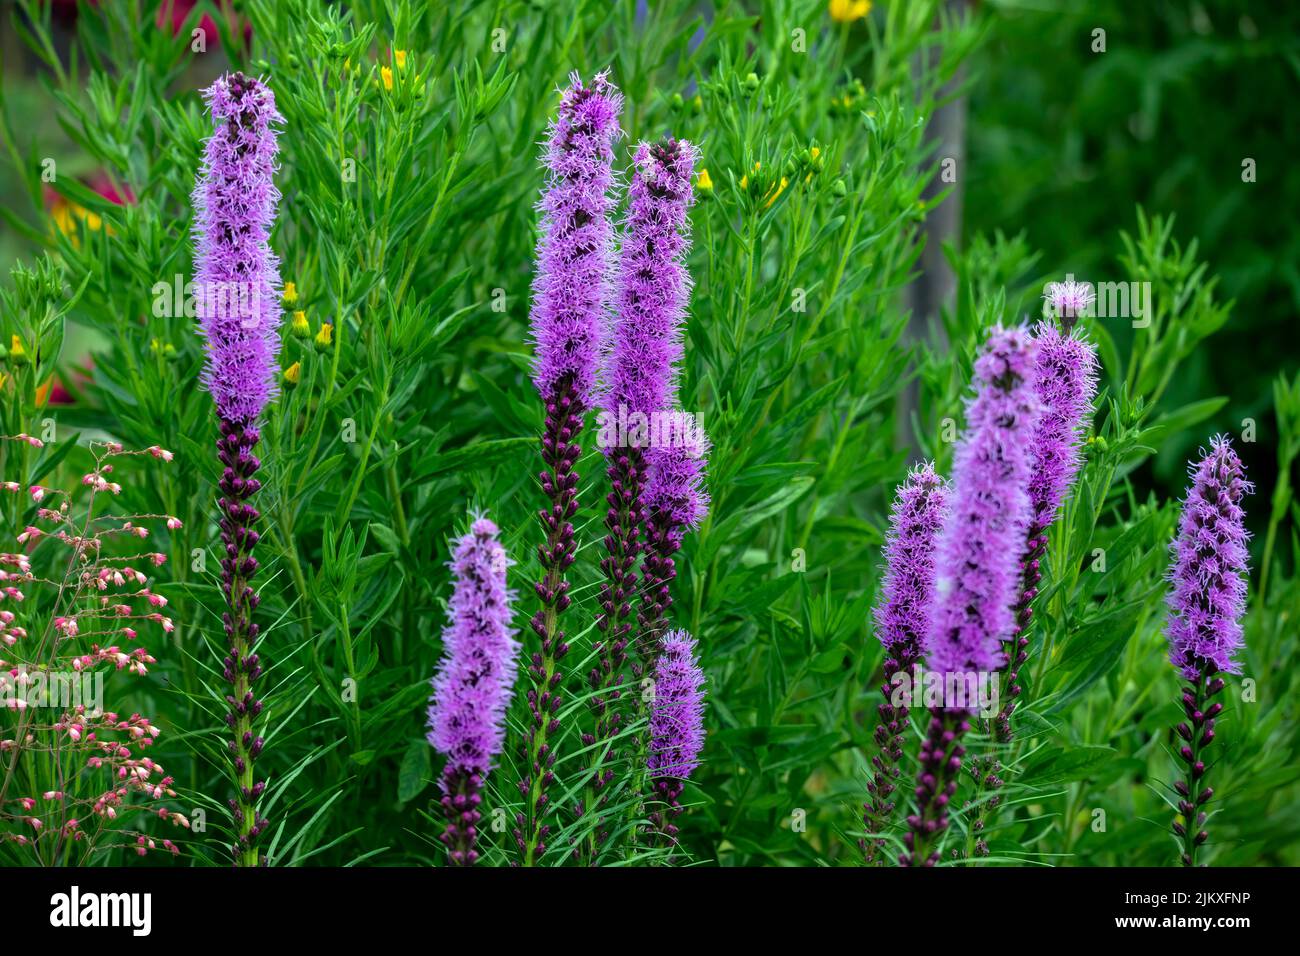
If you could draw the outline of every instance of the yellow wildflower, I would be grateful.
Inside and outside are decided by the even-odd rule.
[[[406,50],[395,50],[393,56],[394,62],[399,70],[405,68],[407,56]]]
[[[329,349],[332,344],[332,324],[323,322],[314,340],[314,344],[318,350],[323,351]]]
[[[393,75],[392,70],[388,67],[381,67],[381,77],[385,89],[391,91],[393,87]]]
[[[701,168],[697,181],[697,189],[702,192],[712,192],[714,185],[707,168]]]
[[[284,370],[283,375],[284,382],[290,387],[296,386],[300,382],[301,368],[301,362],[295,362],[290,366]]]
[[[299,310],[293,313],[291,325],[291,331],[294,336],[301,339],[305,339],[311,336],[310,326],[307,319],[304,311]]]
[[[872,8],[871,0],[830,0],[828,7],[831,18],[839,23],[849,23],[866,17]]]
[[[282,296],[284,303],[291,305],[297,301],[298,297],[295,283],[292,281],[285,283]]]

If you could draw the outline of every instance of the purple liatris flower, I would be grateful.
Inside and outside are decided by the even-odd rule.
[[[704,482],[709,446],[707,437],[693,414],[677,412],[677,423],[671,430],[674,437],[665,444],[652,445],[646,452],[647,477],[642,496],[646,519],[648,540],[643,572],[642,605],[638,615],[637,647],[642,661],[642,673],[652,667],[660,646],[659,639],[666,625],[666,614],[672,603],[670,585],[676,575],[674,555],[680,550],[685,533],[699,525],[708,514],[709,498]]]
[[[276,126],[283,122],[270,89],[259,81],[236,73],[221,77],[203,93],[216,128],[205,145],[198,182],[193,193],[197,311],[208,351],[202,380],[212,394],[221,419],[238,425],[254,423],[275,393],[280,335],[280,283],[277,257],[268,243],[280,196],[273,180],[278,150]]]
[[[442,779],[442,805],[449,821],[442,838],[455,865],[471,865],[479,858],[475,846],[483,782],[502,748],[506,710],[510,702],[519,647],[510,626],[512,594],[506,587],[506,569],[512,564],[498,539],[498,527],[486,517],[479,517],[457,545],[451,562],[455,583],[448,609],[449,624],[443,632],[444,656],[432,681],[428,741],[448,758]]]
[[[1015,606],[1018,634],[1003,644],[1008,663],[1003,705],[996,721],[997,736],[1004,742],[1011,740],[1010,719],[1020,693],[1019,670],[1028,658],[1028,630],[1032,617],[1032,603],[1037,594],[1041,575],[1040,563],[1046,553],[1049,530],[1076,479],[1082,460],[1082,438],[1092,417],[1098,370],[1095,346],[1077,333],[1064,334],[1051,322],[1038,324],[1034,333],[1038,347],[1036,390],[1041,409],[1031,446],[1032,460],[1028,487],[1032,516],[1022,557],[1022,579],[1019,599]]]
[[[260,439],[256,421],[274,393],[279,331],[279,264],[267,241],[279,198],[273,179],[277,149],[275,126],[281,122],[271,91],[259,81],[236,73],[218,79],[204,94],[214,123],[194,193],[196,249],[195,268],[201,330],[207,340],[207,361],[202,380],[213,396],[220,421],[218,456],[222,466],[219,528],[225,551],[221,569],[226,607],[223,618],[228,650],[222,673],[229,685],[227,723],[234,735],[230,747],[237,796],[230,801],[237,839],[232,848],[237,865],[256,866],[266,862],[256,845],[268,822],[256,810],[267,783],[257,779],[253,767],[265,744],[254,726],[264,707],[253,688],[263,669],[257,651],[259,626],[251,620],[260,600],[251,583],[259,565],[252,552],[260,537],[254,526],[261,515],[250,501],[260,488],[260,461],[252,451]]]
[[[607,359],[599,442],[607,457],[610,484],[600,598],[598,658],[588,674],[595,727],[582,741],[592,752],[591,778],[581,808],[582,812],[605,804],[604,789],[614,776],[605,742],[617,737],[621,723],[621,686],[629,641],[633,639],[631,614],[638,581],[636,565],[643,542],[642,486],[645,474],[645,448],[659,439],[660,411],[675,405],[677,367],[682,354],[682,327],[691,282],[683,260],[689,245],[688,211],[694,197],[692,182],[697,150],[688,143],[670,138],[654,144],[643,143],[637,148],[620,252],[615,297],[615,322],[612,346]],[[599,817],[588,841],[589,857],[607,837]]]
[[[649,743],[647,765],[655,792],[663,808],[652,812],[650,818],[656,832],[670,844],[675,843],[678,828],[669,821],[681,813],[680,799],[686,780],[698,766],[705,735],[703,725],[704,676],[697,659],[696,643],[685,631],[673,630],[662,637],[655,665],[653,697],[649,718]]]
[[[882,703],[878,705],[879,721],[874,736],[879,752],[872,758],[873,774],[869,782],[870,802],[864,805],[864,822],[868,833],[881,833],[896,805],[891,798],[895,791],[908,717],[907,706],[893,704],[896,674],[910,675],[923,655],[930,605],[934,597],[935,549],[946,515],[949,487],[928,463],[914,469],[898,489],[890,516],[890,527],[885,546],[886,565],[883,580],[881,600],[875,610],[876,633],[886,652],[883,666]],[[867,863],[875,863],[885,840],[869,837],[862,844]]]
[[[623,99],[603,71],[586,87],[576,73],[572,74],[547,139],[545,158],[547,177],[539,207],[542,214],[530,330],[536,349],[534,383],[545,401],[566,393],[585,408],[592,406],[600,357],[606,344],[615,232],[609,218],[614,206],[613,142],[622,134],[618,123]]]
[[[1243,495],[1253,493],[1253,484],[1245,479],[1244,467],[1226,436],[1214,437],[1210,453],[1189,467],[1192,482],[1185,499],[1177,537],[1172,547],[1173,563],[1170,578],[1173,587],[1168,600],[1170,612],[1167,632],[1171,649],[1170,659],[1185,679],[1192,680],[1205,673],[1240,674],[1240,666],[1235,657],[1242,645],[1241,618],[1245,610],[1248,533],[1244,526]]]
[[[1019,581],[1019,559],[1032,517],[1027,489],[1032,459],[1031,445],[1040,409],[1036,393],[1036,343],[1024,328],[995,328],[975,366],[977,392],[966,407],[966,430],[954,451],[952,507],[940,541],[937,562],[936,597],[927,642],[928,669],[946,674],[997,670],[1004,661],[1000,642],[1011,634],[1014,624],[1012,609]]]
[[[582,450],[576,440],[593,397],[607,323],[613,231],[608,217],[613,205],[613,142],[620,134],[618,119],[622,99],[603,72],[587,87],[574,75],[550,130],[545,157],[548,174],[540,206],[542,217],[530,328],[536,348],[534,380],[547,410],[541,450],[545,468],[538,477],[550,505],[539,513],[546,538],[538,552],[544,577],[534,588],[542,605],[530,621],[541,647],[528,656],[530,726],[522,757],[526,777],[519,782],[525,809],[516,816],[515,840],[524,865],[533,865],[546,852],[548,795],[557,755],[551,741],[558,730],[564,675],[559,665],[569,649],[559,618],[571,603],[566,572],[577,556],[573,520],[578,508],[578,475],[573,469]]]
[[[1053,323],[1041,323],[1036,327],[1037,357],[1036,391],[1041,408],[1031,448],[1033,457],[1029,486],[1034,528],[1050,527],[1076,478],[1082,461],[1081,448],[1083,435],[1091,418],[1097,389],[1098,367],[1095,346],[1078,334],[1062,334]]]
[[[1204,808],[1215,794],[1207,784],[1206,750],[1215,738],[1215,721],[1224,705],[1210,700],[1227,686],[1219,673],[1238,674],[1242,671],[1236,656],[1243,645],[1241,619],[1245,611],[1248,537],[1241,500],[1255,489],[1245,478],[1245,469],[1226,436],[1213,438],[1210,453],[1190,466],[1191,485],[1185,497],[1177,535],[1173,543],[1167,633],[1170,646],[1170,660],[1189,685],[1183,689],[1182,703],[1187,720],[1175,727],[1184,774],[1174,785],[1180,817],[1172,828],[1181,845],[1181,863],[1196,866],[1198,851],[1209,837],[1203,827],[1208,815]]]
[[[1006,328],[994,327],[975,366],[975,393],[966,406],[966,428],[954,454],[952,504],[937,549],[936,593],[927,635],[927,669],[945,676],[944,685],[969,688],[981,673],[995,672],[1006,662],[1001,643],[1012,636],[1016,621],[1011,608],[1018,595],[1020,555],[1032,517],[1027,488],[1031,463],[1030,446],[1040,410],[1036,392],[1036,343],[1025,328]],[[970,701],[946,700],[944,707],[934,708],[920,754],[916,813],[909,818],[907,865],[931,865],[939,859],[936,843],[948,825],[947,808],[955,792],[964,752],[961,738],[969,728]]]
[[[608,386],[604,399],[605,414],[611,419],[632,415],[650,416],[675,404],[677,366],[682,356],[682,330],[691,282],[684,260],[689,244],[688,211],[694,199],[692,180],[698,151],[690,143],[669,138],[654,144],[641,143],[635,154],[635,171],[629,190],[629,204],[620,253],[615,301],[616,321],[608,366]],[[632,437],[625,442],[645,448],[649,436]]]

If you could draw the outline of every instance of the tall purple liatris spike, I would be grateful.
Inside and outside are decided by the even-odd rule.
[[[581,450],[576,440],[592,402],[607,321],[613,230],[608,218],[613,206],[613,142],[620,134],[618,119],[622,99],[603,72],[587,87],[574,75],[549,133],[545,156],[548,173],[540,208],[542,215],[530,331],[536,347],[534,381],[546,407],[540,483],[551,504],[539,513],[547,541],[538,548],[544,578],[534,587],[542,605],[530,623],[541,644],[528,658],[530,727],[523,757],[527,775],[519,784],[526,808],[516,817],[515,839],[524,865],[532,865],[546,852],[548,797],[556,756],[550,742],[558,726],[563,674],[559,666],[568,649],[558,616],[571,604],[565,572],[577,554],[572,521],[578,509],[578,474],[572,470]]]
[[[443,632],[444,656],[432,681],[428,741],[448,758],[442,778],[442,804],[448,823],[441,839],[447,847],[452,864],[470,866],[479,858],[475,848],[483,782],[502,748],[505,718],[516,674],[519,645],[510,626],[512,594],[506,587],[506,570],[512,563],[498,539],[498,527],[486,517],[479,517],[458,543],[451,562],[455,585],[448,609],[449,624]]]
[[[664,842],[673,846],[677,841],[678,828],[670,821],[681,813],[680,798],[687,779],[698,766],[705,735],[703,725],[704,676],[697,659],[695,642],[686,631],[674,630],[662,636],[654,670],[654,688],[649,721],[650,740],[647,764],[654,790],[661,807],[651,812],[650,819],[654,830]]]
[[[672,603],[670,586],[676,575],[674,555],[680,550],[685,533],[697,527],[707,515],[710,498],[703,484],[710,442],[693,414],[677,411],[670,440],[652,445],[647,451],[647,478],[642,497],[646,518],[648,542],[643,569],[642,605],[638,613],[637,649],[640,662],[634,669],[638,676],[652,669],[661,645],[660,638],[666,626],[666,614]]]
[[[220,529],[225,551],[222,566],[226,609],[223,616],[229,651],[223,663],[223,675],[230,686],[228,723],[234,734],[229,746],[238,796],[230,801],[238,841],[232,847],[237,865],[254,866],[266,863],[256,844],[267,823],[257,814],[257,803],[267,784],[253,772],[264,743],[253,727],[264,706],[252,690],[262,670],[256,649],[260,627],[251,620],[260,600],[250,583],[259,565],[252,552],[260,537],[253,527],[260,515],[250,501],[259,489],[259,460],[252,451],[259,440],[258,418],[275,393],[280,310],[279,262],[268,243],[280,195],[273,182],[277,151],[276,126],[282,122],[271,91],[259,81],[235,72],[219,79],[204,93],[215,127],[205,146],[202,165],[194,193],[198,314],[208,349],[202,381],[212,394],[220,420],[219,458],[223,466]]]
[[[993,329],[975,367],[976,393],[966,408],[966,430],[954,453],[952,504],[937,548],[936,594],[927,635],[927,666],[932,673],[958,676],[957,683],[999,670],[1005,662],[1000,643],[1011,635],[1015,622],[1012,610],[1019,584],[1019,557],[1032,515],[1027,489],[1031,460],[1030,446],[1040,408],[1036,395],[1036,343],[1025,328],[998,328]],[[934,708],[920,752],[916,813],[910,817],[903,865],[934,865],[940,853],[934,845],[948,825],[947,807],[952,800],[965,751],[961,741],[969,727],[970,701],[946,700],[946,707]]]
[[[1184,766],[1183,778],[1175,783],[1181,820],[1175,820],[1172,828],[1182,847],[1181,862],[1186,866],[1196,866],[1199,849],[1207,840],[1205,807],[1215,794],[1207,784],[1208,765],[1204,753],[1215,737],[1214,724],[1224,705],[1210,700],[1227,686],[1218,673],[1238,674],[1242,671],[1236,657],[1243,644],[1241,619],[1245,611],[1248,533],[1244,525],[1243,497],[1255,491],[1227,437],[1215,436],[1209,454],[1189,466],[1192,483],[1187,492],[1172,552],[1170,611],[1166,631],[1170,646],[1170,660],[1189,685],[1183,689],[1182,703],[1187,719],[1175,728],[1182,741],[1178,754]]]
[[[691,280],[683,260],[689,245],[688,210],[693,201],[692,182],[697,150],[690,144],[669,138],[652,145],[643,143],[637,149],[618,267],[613,342],[608,358],[607,385],[600,417],[600,442],[608,460],[607,471],[612,489],[607,499],[604,576],[600,594],[598,661],[588,674],[595,723],[594,733],[584,735],[584,746],[593,747],[592,779],[584,796],[584,808],[605,803],[601,792],[614,777],[601,756],[603,743],[617,736],[622,719],[619,704],[628,643],[633,638],[631,614],[638,578],[636,564],[642,545],[642,495],[646,449],[652,440],[656,413],[674,404],[677,369],[682,353],[682,328]],[[605,841],[606,835],[598,821],[589,840],[589,854]]]
[[[1042,574],[1040,567],[1048,545],[1047,534],[1076,479],[1082,460],[1081,441],[1092,415],[1097,386],[1097,359],[1094,345],[1078,334],[1064,334],[1053,324],[1047,321],[1036,326],[1035,336],[1038,347],[1036,391],[1042,410],[1034,433],[1029,491],[1032,516],[1022,559],[1021,593],[1016,604],[1017,631],[1003,646],[1008,661],[1002,707],[995,722],[998,739],[1005,743],[1012,739],[1010,720],[1022,688],[1019,682],[1019,671],[1028,658],[1028,629],[1032,619],[1032,606]]]
[[[886,566],[883,579],[881,602],[875,610],[876,634],[885,649],[881,690],[884,700],[878,707],[879,721],[874,736],[879,751],[872,759],[873,773],[868,785],[870,800],[864,807],[864,823],[868,833],[882,833],[896,805],[893,800],[908,720],[907,706],[893,704],[895,674],[910,675],[923,656],[930,605],[934,596],[936,544],[945,520],[949,488],[929,462],[912,470],[897,492],[890,516],[890,527],[885,546]],[[867,864],[876,864],[885,839],[866,837],[862,844]]]

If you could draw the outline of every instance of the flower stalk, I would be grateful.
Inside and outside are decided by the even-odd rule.
[[[261,438],[256,422],[276,393],[281,302],[278,260],[268,243],[280,196],[273,182],[278,150],[276,126],[282,122],[271,91],[260,81],[235,72],[220,78],[204,93],[215,127],[205,146],[202,166],[194,192],[195,215],[197,312],[208,348],[202,381],[214,399],[221,429],[216,449],[222,466],[219,528],[225,555],[222,560],[223,620],[228,650],[223,662],[223,675],[229,686],[227,724],[233,733],[229,744],[236,795],[229,802],[236,834],[232,849],[237,866],[256,866],[268,863],[257,844],[268,823],[257,811],[266,783],[254,770],[265,743],[257,728],[265,703],[256,695],[256,684],[264,669],[257,648],[262,633],[253,618],[260,601],[252,582],[259,566],[254,550],[261,536],[255,526],[262,516],[253,502],[260,488],[260,460],[253,450]]]
[[[514,834],[522,865],[533,866],[547,853],[549,788],[555,777],[555,740],[559,732],[564,674],[561,664],[569,649],[559,616],[572,604],[566,574],[577,553],[573,521],[579,506],[579,475],[574,469],[582,449],[577,441],[587,410],[593,406],[599,363],[605,344],[614,236],[609,217],[613,207],[613,143],[620,134],[621,97],[603,72],[586,87],[574,73],[549,132],[545,154],[547,180],[539,207],[542,214],[531,322],[536,354],[533,379],[547,410],[541,448],[545,468],[538,478],[550,505],[539,513],[546,541],[538,549],[543,576],[534,589],[541,605],[529,623],[540,644],[528,657],[530,723],[523,751],[526,774],[519,784],[525,807],[517,816]]]

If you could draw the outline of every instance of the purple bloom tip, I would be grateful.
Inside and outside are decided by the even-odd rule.
[[[654,144],[641,143],[637,148],[618,268],[613,344],[608,359],[608,387],[602,401],[608,412],[647,415],[672,406],[676,387],[677,366],[682,354],[682,329],[691,283],[684,261],[690,243],[688,212],[694,198],[692,182],[698,151],[689,142],[667,139]]]
[[[206,144],[194,194],[195,278],[198,318],[208,347],[202,381],[212,394],[221,418],[244,425],[255,421],[276,393],[281,311],[279,261],[268,241],[281,196],[273,181],[278,150],[276,126],[283,122],[270,89],[260,81],[236,72],[219,78],[203,93],[215,127]]]
[[[1254,485],[1245,479],[1245,469],[1227,437],[1215,436],[1209,454],[1189,465],[1190,484],[1185,497],[1177,535],[1172,545],[1171,590],[1167,600],[1170,610],[1166,631],[1170,646],[1170,661],[1190,681],[1205,670],[1235,674],[1242,672],[1235,656],[1243,644],[1241,621],[1245,608],[1249,533],[1244,526],[1243,497],[1254,492]]]
[[[486,774],[502,747],[505,716],[515,678],[519,645],[510,626],[513,592],[506,587],[506,570],[512,563],[499,541],[497,525],[485,517],[478,517],[457,544],[450,564],[455,581],[448,611],[449,623],[443,632],[444,654],[432,683],[428,742],[448,757],[448,770],[469,774]]]
[[[604,72],[597,75],[590,86],[584,86],[575,72],[549,131],[544,157],[547,177],[539,207],[541,217],[530,331],[536,348],[534,383],[545,400],[564,383],[574,388],[584,408],[592,404],[600,357],[606,346],[610,279],[615,235],[609,217],[614,205],[613,142],[621,135],[618,120],[623,100]]]
[[[929,462],[913,469],[898,490],[890,514],[890,526],[885,545],[886,566],[882,586],[881,602],[875,612],[877,636],[887,650],[912,658],[919,657],[924,646],[929,608],[933,599],[935,580],[935,550],[946,515],[949,487]]]
[[[705,735],[703,724],[704,676],[698,662],[695,640],[683,629],[666,632],[660,642],[661,649],[654,671],[654,697],[649,718],[650,745],[647,766],[653,777],[687,778],[698,766]]]
[[[1038,346],[1037,371],[1037,394],[1042,410],[1035,432],[1032,450],[1034,459],[1029,491],[1035,525],[1044,529],[1051,524],[1076,477],[1082,460],[1081,438],[1091,419],[1097,387],[1098,364],[1094,345],[1079,334],[1063,334],[1054,323],[1043,322],[1036,327],[1035,335]]]

